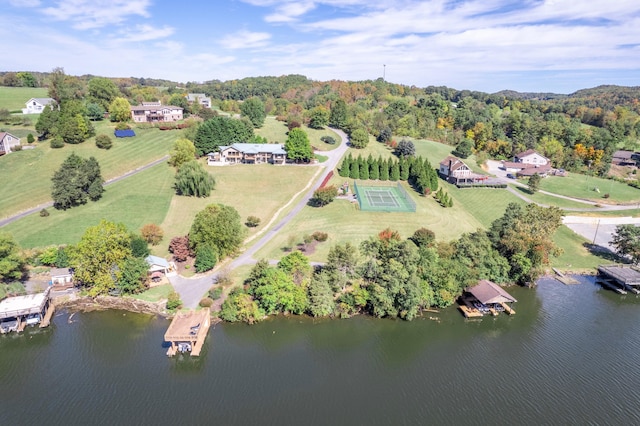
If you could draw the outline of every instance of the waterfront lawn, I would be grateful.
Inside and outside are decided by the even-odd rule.
[[[129,297],[149,302],[157,302],[164,299],[167,299],[169,294],[173,289],[172,284],[168,283],[151,288],[139,294],[128,296]]]
[[[319,151],[329,151],[337,148],[341,142],[341,138],[334,132],[328,128],[322,129],[313,129],[303,125],[301,128],[307,133],[311,145]],[[286,123],[276,120],[274,116],[267,116],[264,124],[261,128],[255,129],[255,133],[267,139],[269,143],[279,143],[283,144],[286,142],[288,129]],[[336,144],[332,145],[328,144],[320,140],[322,136],[331,136],[336,140]]]
[[[24,108],[27,101],[32,98],[43,98],[48,97],[48,89],[44,88],[9,87],[0,86],[0,109],[6,109],[12,112],[21,112],[22,108]]]
[[[563,271],[584,272],[594,272],[596,266],[605,263],[611,263],[613,260],[613,255],[608,252],[594,252],[589,250],[590,242],[567,227],[563,225],[556,231],[554,238],[554,243],[564,251],[558,258],[550,257],[551,266],[559,269]]]
[[[137,137],[120,139],[113,137],[113,127],[111,123],[101,122],[96,125],[97,134],[110,134],[115,142],[109,151],[96,148],[94,137],[79,145],[67,145],[60,149],[51,149],[48,142],[37,143],[37,148],[30,150],[24,150],[0,157],[0,168],[3,172],[3,183],[0,187],[0,217],[6,217],[51,200],[51,178],[66,157],[73,152],[85,158],[94,156],[100,164],[103,177],[108,180],[161,158],[168,153],[181,132],[175,131],[161,131],[157,129],[135,129]]]
[[[314,166],[297,166],[293,165],[277,166],[265,164],[266,165],[240,165],[217,167],[204,166],[216,178],[216,188],[209,197],[204,198],[175,196],[172,201],[167,215],[161,226],[165,232],[165,241],[169,241],[174,236],[184,235],[188,233],[195,215],[209,204],[220,203],[234,207],[239,213],[243,224],[247,217],[251,215],[259,217],[261,221],[258,227],[248,229],[248,236],[252,235],[263,230],[268,223],[291,198],[305,187],[308,183],[321,169]],[[159,255],[166,254],[166,245],[158,246],[163,251]],[[288,207],[293,207],[293,202]]]
[[[540,189],[550,192],[571,197],[592,200],[596,203],[606,204],[607,203],[636,202],[640,201],[640,190],[619,182],[602,178],[573,173],[565,177],[555,176],[550,176],[541,180]],[[605,193],[610,193],[610,198],[606,199],[603,197]],[[599,193],[593,190],[597,187],[599,189]]]
[[[174,194],[173,184],[174,178],[174,170],[165,164],[160,164],[107,187],[105,192],[100,200],[63,211],[49,208],[50,217],[41,217],[36,213],[6,225],[2,230],[12,234],[21,247],[27,248],[76,243],[81,238],[87,227],[96,225],[102,219],[123,223],[131,232],[138,232],[142,225],[149,223],[161,224],[164,219]],[[169,242],[166,237],[161,244],[165,245]]]
[[[505,189],[489,188],[468,188],[460,189],[441,180],[440,184],[450,195],[454,201],[454,208],[462,208],[471,214],[481,223],[484,228],[488,228],[493,221],[503,216],[506,210],[508,204],[513,202],[522,205],[527,205],[524,201]]]

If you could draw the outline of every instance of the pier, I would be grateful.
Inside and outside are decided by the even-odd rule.
[[[599,277],[597,282],[601,284],[602,286],[613,290],[621,294],[627,294],[628,291],[635,294],[640,294],[640,271],[637,267],[630,265],[620,265],[614,264],[612,265],[602,265],[598,266]]]
[[[50,291],[50,286],[45,292],[41,293],[6,298],[0,302],[0,333],[21,332],[29,325],[33,325],[40,324],[41,328],[49,325],[54,308],[50,301],[49,295]]]
[[[164,340],[171,345],[167,351],[167,355],[171,357],[179,353],[184,353],[188,352],[193,356],[199,356],[205,341],[210,325],[210,311],[208,307],[199,311],[178,312],[171,323],[164,336]]]
[[[468,288],[459,299],[459,309],[466,318],[479,318],[485,315],[497,316],[501,311],[511,315],[515,314],[515,310],[509,305],[517,300],[496,284],[487,280],[480,280],[477,285]]]

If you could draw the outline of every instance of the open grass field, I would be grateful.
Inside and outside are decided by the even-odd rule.
[[[109,186],[100,200],[64,211],[59,211],[52,208],[48,209],[50,216],[42,218],[36,213],[6,225],[3,230],[13,235],[21,247],[27,248],[51,245],[77,243],[88,226],[96,225],[102,219],[123,223],[131,231],[138,231],[142,225],[149,223],[161,224],[169,208],[174,192],[172,187],[174,170],[165,164],[160,164],[147,170]]]
[[[257,228],[247,228],[249,236],[261,231],[281,207],[285,205],[291,198],[307,185],[309,181],[318,171],[320,167],[312,166],[277,166],[265,164],[266,165],[240,165],[217,167],[204,166],[216,178],[216,188],[208,198],[183,197],[175,196],[164,221],[161,226],[165,231],[165,240],[169,241],[172,236],[184,235],[188,233],[195,215],[209,204],[220,203],[234,207],[238,211],[243,222],[250,215],[257,216],[262,220]]]
[[[36,149],[17,152],[0,157],[0,168],[3,172],[3,183],[0,187],[0,217],[5,217],[50,201],[51,178],[67,156],[74,152],[83,157],[95,156],[100,165],[103,177],[108,180],[149,163],[162,157],[168,153],[176,139],[180,136],[181,131],[161,131],[157,129],[136,129],[136,137],[120,139],[113,138],[114,144],[110,150],[97,149],[93,138],[77,145],[67,145],[60,149],[51,149],[48,142],[39,143]],[[101,122],[96,125],[97,134],[113,134],[111,123]]]
[[[504,214],[508,204],[512,202],[522,205],[526,204],[525,202],[511,193],[503,189],[483,188],[470,188],[460,189],[454,186],[441,181],[441,186],[447,191],[454,201],[454,207],[444,210],[450,210],[458,208],[463,209],[471,215],[481,224],[483,228],[488,228],[492,222]]]
[[[557,258],[551,258],[551,266],[559,269],[563,271],[573,271],[578,272],[585,271],[594,272],[596,266],[599,264],[612,262],[612,257],[602,253],[593,253],[588,248],[589,242],[583,237],[575,233],[566,226],[561,226],[555,234],[554,239],[557,246],[563,249],[563,253]]]
[[[334,132],[328,129],[313,129],[303,125],[302,128],[308,135],[311,145],[319,151],[329,151],[338,147],[342,139]],[[288,129],[286,123],[277,121],[274,116],[267,116],[264,125],[260,128],[255,130],[255,133],[266,138],[271,143],[277,142],[283,144],[286,142]],[[334,138],[337,143],[333,145],[327,144],[319,139],[323,136],[330,136]]]
[[[555,206],[564,209],[574,209],[595,208],[595,203],[591,204],[587,204],[565,199],[564,198],[556,197],[539,192],[532,194],[527,189],[513,184],[513,188],[518,191],[524,196],[537,203],[550,206]]]
[[[555,176],[550,176],[541,180],[540,189],[562,195],[578,198],[592,200],[596,203],[630,203],[640,201],[640,190],[615,181],[601,178],[573,173],[565,177]],[[602,198],[605,193],[610,193],[609,199]],[[596,192],[593,188],[598,188],[600,192]]]
[[[25,108],[25,103],[31,98],[41,98],[48,97],[48,89],[44,88],[7,87],[0,86],[0,109],[6,109],[12,112],[12,111],[21,112],[22,108]]]
[[[123,296],[150,302],[157,302],[161,300],[166,299],[171,291],[173,291],[173,288],[171,284],[165,284],[163,285],[159,285],[155,287],[149,289],[139,294],[128,296]]]

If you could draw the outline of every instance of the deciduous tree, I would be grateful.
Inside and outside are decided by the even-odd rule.
[[[122,97],[116,97],[108,106],[110,120],[113,122],[125,122],[130,121],[131,117],[131,107],[127,99]]]
[[[303,161],[309,161],[313,156],[313,152],[307,135],[301,128],[294,128],[289,131],[288,137],[285,143],[285,149],[288,159],[298,162]]]
[[[215,186],[215,178],[205,170],[201,163],[196,160],[191,160],[181,165],[175,177],[175,187],[178,195],[202,197],[208,197]]]
[[[88,199],[95,201],[100,198],[104,191],[102,178],[99,165],[93,156],[86,160],[72,152],[62,164],[59,170],[55,172],[52,180],[53,184],[51,193],[54,203],[55,208],[64,210],[82,204],[86,203]]]
[[[151,223],[149,224],[145,224],[140,230],[141,235],[149,244],[156,245],[163,239],[163,231],[161,227],[156,224]]]
[[[194,220],[189,233],[190,246],[193,251],[197,253],[200,246],[209,245],[215,249],[220,259],[235,253],[242,243],[245,233],[240,216],[234,207],[219,204],[211,204],[197,214]]]
[[[259,99],[261,98],[253,97],[246,100],[240,105],[240,109],[243,116],[247,117],[255,128],[260,128],[264,123],[266,116],[265,108],[264,103]]]
[[[620,256],[629,256],[633,263],[636,264],[640,263],[640,227],[630,224],[626,224],[622,225],[618,225],[613,235],[612,241],[612,245]]]
[[[363,128],[359,128],[350,133],[350,142],[352,147],[360,149],[366,147],[369,141],[369,135]]]
[[[26,262],[21,253],[20,248],[11,235],[4,232],[0,232],[0,281],[6,282],[10,281],[21,280],[26,274]]]
[[[184,138],[179,138],[174,144],[173,148],[170,154],[170,158],[168,162],[171,165],[178,168],[183,164],[187,162],[195,159],[196,150],[193,142],[188,139]]]

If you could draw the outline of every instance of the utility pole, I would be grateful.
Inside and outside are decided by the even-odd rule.
[[[383,82],[385,82],[386,72],[386,64],[383,64]]]

